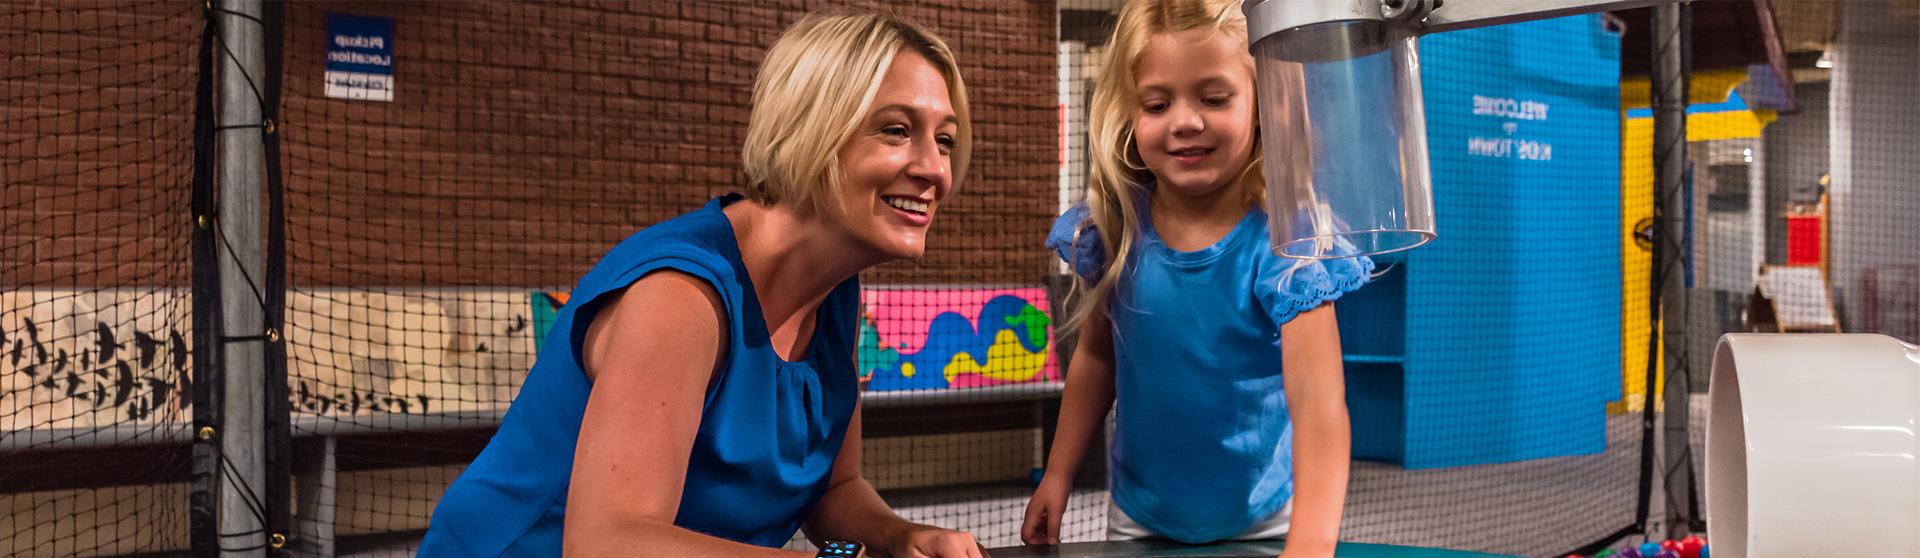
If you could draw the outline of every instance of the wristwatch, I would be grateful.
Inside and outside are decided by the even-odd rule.
[[[815,556],[817,558],[865,558],[864,546],[858,542],[841,540],[829,540],[823,542],[822,546]]]

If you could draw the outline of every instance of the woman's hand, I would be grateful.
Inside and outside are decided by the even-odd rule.
[[[895,514],[861,473],[863,427],[861,404],[857,403],[839,454],[833,466],[833,482],[820,500],[806,526],[808,537],[816,542],[834,539],[863,541],[870,555],[882,558],[983,558],[987,555],[972,535],[906,521]]]
[[[913,525],[907,529],[891,544],[887,546],[887,555],[891,558],[986,558],[987,554],[971,534],[923,525]]]

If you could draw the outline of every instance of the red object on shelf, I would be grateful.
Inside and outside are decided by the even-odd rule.
[[[1787,265],[1818,265],[1823,259],[1822,248],[1822,217],[1818,214],[1788,214],[1787,219],[1788,246]]]

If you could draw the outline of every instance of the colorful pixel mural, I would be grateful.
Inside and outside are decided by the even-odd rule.
[[[1053,319],[1045,288],[985,288],[907,289],[881,287],[863,290],[863,309],[857,355],[862,378],[868,381],[868,389],[882,391],[964,388],[1061,380],[1052,344]],[[536,347],[545,338],[558,311],[567,303],[568,292],[531,290],[530,294]]]
[[[534,335],[533,340],[537,351],[539,346],[543,344],[556,319],[559,312],[568,301],[570,293],[565,291],[554,291],[536,290],[530,292],[531,303],[534,326]]]
[[[568,293],[558,290],[421,288],[388,290],[314,289],[290,291],[287,301],[290,402],[295,413],[341,417],[388,413],[419,414],[505,409],[517,392]],[[90,291],[26,289],[0,292],[0,343],[10,351],[0,362],[0,435],[25,430],[178,422],[189,419],[188,385],[191,332],[184,328],[184,292],[172,290],[112,289]],[[936,289],[865,289],[858,352],[860,371],[872,390],[929,390],[1057,381],[1061,379],[1051,345],[1053,322],[1044,288],[951,287]]]
[[[1044,288],[913,289],[880,289],[862,292],[866,314],[861,325],[858,357],[862,375],[870,381],[869,390],[881,391],[965,388],[1059,380],[1056,358],[1050,346],[1053,320]]]

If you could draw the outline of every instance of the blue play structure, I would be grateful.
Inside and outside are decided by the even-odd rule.
[[[1599,15],[1588,15],[1427,36],[1420,43],[1439,239],[1410,252],[1377,258],[1386,274],[1338,303],[1356,458],[1397,463],[1409,468],[1446,467],[1597,453],[1605,450],[1605,403],[1620,398],[1619,320],[1621,303],[1619,37],[1604,29]]]

